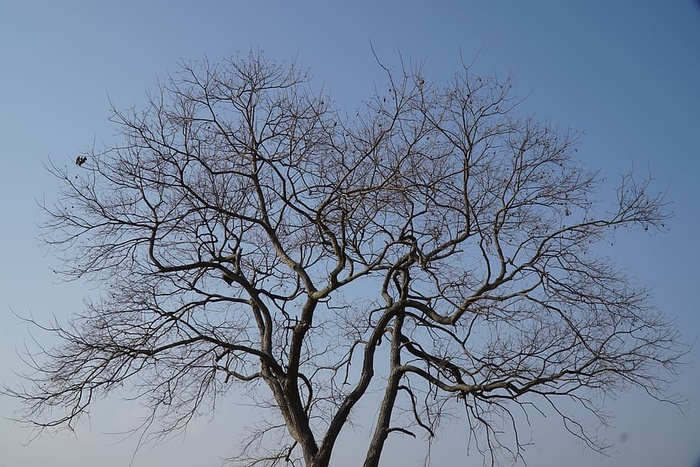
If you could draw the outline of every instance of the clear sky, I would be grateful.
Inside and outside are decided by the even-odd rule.
[[[0,381],[11,384],[17,380],[12,371],[23,369],[17,353],[28,339],[27,329],[12,313],[48,319],[52,313],[64,319],[77,309],[87,292],[75,284],[59,284],[51,272],[52,255],[39,246],[37,224],[43,220],[36,201],[53,196],[55,183],[41,166],[48,159],[69,164],[81,149],[112,140],[113,129],[108,122],[109,98],[120,108],[144,106],[146,92],[181,59],[215,59],[254,47],[264,50],[269,58],[295,60],[311,69],[315,82],[330,91],[336,100],[354,108],[382,81],[369,43],[387,63],[396,63],[399,51],[405,59],[424,62],[428,76],[440,82],[458,68],[461,56],[476,60],[476,69],[483,74],[514,75],[514,89],[521,96],[530,95],[521,108],[560,125],[584,132],[579,156],[592,168],[600,168],[612,186],[627,168],[653,172],[659,189],[667,191],[675,216],[666,235],[624,237],[609,252],[635,279],[654,288],[656,304],[677,320],[687,343],[700,337],[700,317],[696,297],[700,276],[698,185],[700,162],[700,3],[690,0],[588,0],[584,1],[500,0],[271,1],[91,0],[3,0],[0,4],[0,360]],[[690,400],[683,412],[633,392],[609,403],[617,418],[606,433],[618,452],[609,459],[588,452],[564,433],[556,420],[533,420],[534,447],[527,452],[530,466],[697,467],[700,463],[700,343],[688,355],[689,364],[673,389]],[[0,418],[0,466],[111,467],[128,465],[136,441],[108,433],[126,429],[138,408],[113,398],[96,406],[91,423],[82,424],[76,433],[42,437],[26,445],[31,432]],[[224,401],[216,418],[200,420],[184,437],[138,453],[133,466],[219,465],[219,458],[233,453],[247,409]],[[446,431],[446,441],[435,446],[432,465],[460,465],[465,444],[459,430]],[[392,446],[382,465],[389,467],[420,465],[422,458],[410,448]],[[352,460],[353,439],[343,445],[348,461],[336,461],[340,467],[358,465]],[[11,416],[16,402],[0,397],[0,416]],[[466,465],[482,465],[475,454]]]

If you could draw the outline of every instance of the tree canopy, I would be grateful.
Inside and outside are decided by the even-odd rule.
[[[66,277],[93,280],[102,292],[69,322],[43,326],[59,336],[61,344],[32,356],[26,385],[11,392],[25,401],[23,419],[40,427],[73,426],[96,399],[126,387],[151,413],[141,429],[159,435],[178,431],[236,387],[243,388],[281,421],[257,428],[265,435],[275,431],[282,441],[244,444],[235,459],[246,465],[328,466],[337,440],[360,401],[377,406],[375,419],[355,421],[372,428],[363,465],[376,467],[388,436],[435,436],[444,416],[457,414],[473,434],[469,442],[490,462],[523,456],[517,411],[527,414],[545,407],[560,414],[564,428],[596,450],[605,447],[590,428],[559,406],[569,400],[595,416],[604,416],[597,396],[617,394],[635,386],[660,399],[681,355],[675,325],[651,304],[647,289],[634,283],[596,247],[618,229],[659,230],[668,216],[663,195],[652,192],[649,180],[624,175],[612,201],[604,195],[602,178],[576,160],[577,135],[520,114],[509,80],[478,76],[466,65],[444,84],[431,83],[419,69],[386,70],[386,85],[356,110],[341,110],[328,94],[315,92],[307,75],[294,65],[275,62],[253,53],[216,63],[185,63],[157,88],[144,110],[113,110],[118,135],[113,144],[81,154],[73,165],[51,164],[48,169],[63,183],[57,202],[46,205],[45,241],[61,254]]]

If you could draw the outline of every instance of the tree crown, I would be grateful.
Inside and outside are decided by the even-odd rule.
[[[477,76],[466,66],[445,85],[432,84],[416,69],[387,74],[387,90],[372,97],[361,111],[349,114],[337,108],[329,96],[312,92],[299,69],[252,54],[218,63],[185,63],[151,95],[146,110],[113,111],[119,134],[116,144],[81,155],[74,167],[49,166],[63,186],[58,203],[46,206],[45,240],[65,253],[65,275],[97,280],[105,292],[69,324],[50,327],[64,342],[35,361],[37,372],[26,388],[12,392],[26,401],[26,418],[41,427],[73,424],[94,400],[128,383],[151,412],[146,428],[159,419],[161,434],[177,431],[237,382],[254,386],[257,403],[271,406],[282,419],[281,429],[282,444],[262,446],[252,443],[239,459],[263,465],[303,459],[307,466],[329,465],[334,445],[359,401],[370,397],[378,406],[364,465],[376,465],[389,434],[433,436],[444,415],[459,412],[477,435],[472,440],[490,463],[502,452],[521,458],[524,444],[517,436],[516,408],[525,412],[549,405],[562,416],[564,427],[596,450],[605,447],[585,426],[560,409],[558,399],[570,399],[597,416],[603,416],[594,394],[613,394],[637,385],[659,398],[681,355],[675,327],[650,305],[647,292],[595,251],[595,245],[620,227],[659,229],[667,217],[663,196],[651,194],[649,181],[624,176],[612,209],[601,209],[599,174],[585,170],[575,157],[576,135],[519,115],[508,82]]]

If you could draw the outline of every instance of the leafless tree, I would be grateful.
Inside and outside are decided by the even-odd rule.
[[[48,167],[63,184],[58,202],[47,205],[46,242],[59,250],[67,277],[95,280],[102,293],[69,323],[47,326],[63,343],[42,349],[28,360],[35,370],[14,394],[25,401],[23,417],[39,427],[74,426],[95,399],[126,388],[150,410],[143,431],[157,435],[177,432],[238,384],[278,415],[243,450],[237,459],[248,465],[328,466],[337,440],[361,400],[378,404],[363,465],[377,466],[388,435],[434,437],[444,416],[458,414],[471,431],[470,446],[483,452],[486,464],[522,456],[526,441],[518,438],[520,414],[551,409],[560,415],[564,428],[596,450],[604,447],[589,426],[560,407],[567,400],[604,421],[599,397],[638,387],[661,399],[681,355],[675,326],[650,304],[647,294],[601,254],[597,246],[621,228],[661,229],[667,216],[664,197],[650,192],[649,181],[623,176],[615,201],[606,203],[599,174],[585,170],[575,157],[577,136],[520,115],[508,82],[476,76],[466,65],[444,86],[431,83],[417,68],[387,73],[387,85],[357,111],[342,112],[325,93],[313,93],[308,77],[295,66],[275,63],[253,53],[219,63],[185,63],[151,95],[145,111],[114,111],[113,120],[120,132],[114,146],[87,152],[83,164]],[[273,430],[281,431],[283,442],[264,443]]]

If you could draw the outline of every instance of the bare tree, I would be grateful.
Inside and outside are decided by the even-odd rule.
[[[59,248],[67,277],[95,280],[103,292],[68,324],[48,326],[63,342],[30,358],[35,371],[14,394],[25,401],[24,419],[40,427],[73,426],[96,399],[127,386],[152,414],[141,429],[157,435],[176,432],[238,383],[279,416],[236,459],[251,465],[328,466],[337,440],[361,399],[378,404],[364,465],[376,467],[389,434],[434,437],[440,420],[457,413],[473,433],[470,443],[492,464],[505,457],[522,458],[525,441],[518,437],[519,415],[548,408],[560,414],[564,428],[596,450],[605,446],[587,425],[560,408],[568,400],[604,421],[598,397],[637,387],[660,399],[681,353],[674,325],[649,304],[648,295],[595,249],[620,228],[661,229],[667,216],[663,196],[650,193],[649,182],[624,176],[615,203],[601,203],[601,178],[575,160],[576,136],[519,115],[507,82],[477,76],[466,66],[442,87],[429,82],[419,70],[387,71],[386,92],[377,92],[361,111],[348,114],[336,108],[328,96],[311,92],[308,78],[293,65],[276,64],[255,53],[220,63],[186,63],[159,88],[144,111],[113,111],[120,136],[112,147],[86,152],[77,165],[48,167],[63,183],[58,203],[47,206],[46,243]],[[268,430],[282,431],[283,443],[264,443]]]

